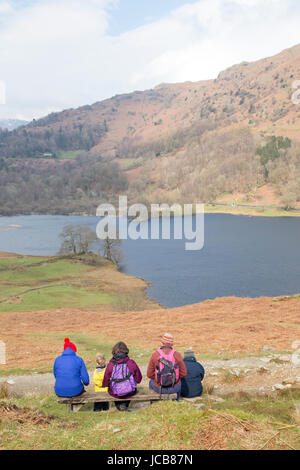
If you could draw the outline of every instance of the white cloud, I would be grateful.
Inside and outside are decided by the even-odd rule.
[[[115,37],[108,35],[109,19],[119,0],[40,0],[0,1],[0,80],[6,81],[7,95],[7,104],[0,107],[0,116],[9,117],[20,115],[29,118],[41,116],[51,111],[91,103],[115,94],[154,86],[159,83],[214,78],[220,70],[244,60],[253,60],[274,54],[285,48],[300,42],[299,26],[300,6],[296,0],[205,0],[185,5],[159,20]]]
[[[168,23],[177,24],[177,41],[182,43],[175,46],[171,43],[133,76],[133,82],[140,84],[146,80],[149,84],[154,81],[171,81],[196,80],[213,78],[224,68],[244,60],[255,60],[279,52],[283,49],[293,45],[300,41],[300,36],[297,26],[300,15],[300,9],[291,7],[292,2],[285,0],[204,0],[194,4],[187,5],[175,11],[169,19],[161,23],[161,29],[164,29],[164,35],[168,37]]]
[[[7,1],[1,1],[0,4],[0,16],[7,14],[12,12],[12,6],[11,2]]]

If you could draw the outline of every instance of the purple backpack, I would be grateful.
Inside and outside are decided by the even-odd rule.
[[[114,366],[110,380],[110,392],[117,396],[123,396],[131,393],[136,390],[136,382],[133,376],[128,367],[127,363],[120,363],[114,362]]]

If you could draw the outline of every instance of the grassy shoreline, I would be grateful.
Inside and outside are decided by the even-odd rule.
[[[204,213],[211,214],[215,213],[217,214],[246,215],[256,217],[300,217],[300,209],[285,210],[275,205],[266,206],[236,205],[221,203],[215,202],[217,203],[204,203]],[[62,215],[67,216],[73,216],[94,217],[96,213],[91,213],[87,211],[82,211],[82,212],[58,213],[44,213],[34,212],[23,214],[18,214],[20,213],[6,215],[1,213],[0,217],[13,217],[39,215],[43,216],[47,215],[52,216]],[[148,207],[149,216],[148,219],[159,217],[161,217],[168,214],[168,211],[160,211],[158,215],[153,215]],[[20,228],[20,226],[8,226],[6,227],[0,227],[0,232]],[[170,208],[174,204],[178,204],[183,207],[184,203],[174,202],[176,203],[169,203]],[[191,214],[196,214],[195,205],[194,203]],[[181,212],[176,213],[176,209],[174,212],[174,216],[180,216]],[[135,218],[133,217],[128,217],[128,220]],[[119,217],[117,209],[117,218]]]
[[[288,211],[275,207],[259,207],[235,206],[220,204],[204,204],[204,214],[217,214],[234,215],[238,216],[240,215],[252,217],[300,217],[300,211]],[[149,216],[147,220],[150,220],[156,218],[162,218],[169,215],[169,211],[161,211],[156,215],[152,215],[149,210]],[[192,210],[185,213],[185,215],[194,215],[199,214],[203,210],[197,211],[194,203]],[[177,211],[175,210],[171,212],[171,217],[178,217],[182,216],[183,210]],[[172,205],[170,203],[170,208]]]
[[[133,277],[119,271],[117,266],[103,258],[91,253],[87,255],[72,257],[48,256],[26,256],[10,253],[0,252],[0,313],[11,313],[37,311],[65,308],[98,308],[102,306],[106,308],[122,309],[147,306],[152,308],[159,307],[152,299],[148,298],[145,292],[148,284],[145,280]]]
[[[265,209],[262,205],[261,209],[257,207],[255,208],[245,206],[241,207],[240,205],[239,207],[225,206],[216,204],[214,205],[205,205],[205,213],[215,213],[237,215],[243,215],[255,217],[300,217],[300,211],[286,211],[282,209],[275,207],[266,207]]]

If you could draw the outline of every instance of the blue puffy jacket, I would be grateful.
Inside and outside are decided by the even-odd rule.
[[[56,379],[54,390],[57,395],[63,397],[72,397],[78,395],[83,391],[84,387],[83,385],[89,385],[89,376],[83,359],[76,355],[76,354],[71,348],[66,348],[62,355],[56,358],[53,369],[53,372]]]
[[[188,357],[183,360],[187,369],[187,375],[181,379],[181,396],[188,398],[196,397],[197,396],[201,396],[203,390],[202,383],[205,373],[203,366],[198,362],[197,362],[195,357]]]

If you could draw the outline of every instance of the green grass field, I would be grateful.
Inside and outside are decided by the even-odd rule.
[[[15,312],[52,309],[68,307],[80,308],[81,307],[90,307],[109,304],[115,301],[115,296],[105,292],[102,292],[93,285],[85,287],[84,280],[84,276],[90,271],[95,268],[87,265],[82,262],[70,259],[25,257],[21,258],[0,258],[0,312]]]
[[[0,281],[5,281],[9,283],[20,284],[27,284],[31,282],[40,282],[47,281],[47,282],[59,279],[64,279],[78,276],[87,269],[86,266],[73,262],[62,260],[53,261],[55,262],[46,261],[45,264],[39,265],[37,262],[36,266],[32,265],[28,267],[25,265],[16,269],[7,271],[0,271]],[[1,258],[0,260],[0,267],[1,265]]]
[[[63,334],[45,334],[47,333],[33,334],[29,335],[33,342],[36,338],[49,339],[49,340],[54,339],[62,344],[65,337],[70,337],[77,347],[81,357],[83,357],[87,366],[93,368],[95,364],[96,353],[100,352],[106,356],[107,358],[111,356],[112,342],[105,340],[105,336],[101,337],[93,337],[89,336],[85,333],[74,333],[71,329]],[[148,364],[150,355],[154,352],[150,349],[130,347],[130,355],[136,358],[140,366]],[[46,371],[51,372],[53,364],[51,363]],[[0,375],[1,377],[1,370]]]
[[[183,402],[160,402],[137,409],[130,413],[119,412],[113,406],[108,412],[92,413],[92,404],[86,405],[79,413],[68,413],[64,405],[58,405],[54,395],[40,396],[31,396],[19,399],[0,398],[0,448],[10,450],[66,449],[86,450],[107,449],[111,450],[132,449],[140,450],[147,449],[161,450],[202,449],[300,449],[299,418],[295,411],[295,403],[300,400],[300,394],[290,393],[274,398],[256,399],[245,396],[228,398],[221,403],[213,403],[209,396],[200,399],[198,404]]]
[[[85,151],[83,150],[74,150],[76,151],[71,150],[69,151],[60,151],[59,155],[58,153],[58,158],[59,160],[68,159],[75,159],[76,157],[79,153]]]
[[[112,303],[113,297],[108,294],[96,292],[92,292],[91,290],[71,286],[66,284],[54,285],[44,286],[37,290],[30,292],[16,294],[17,300],[11,304],[6,302],[0,304],[0,312],[16,312],[52,309],[70,307],[68,308],[92,307]],[[22,300],[17,304],[19,298]]]
[[[226,213],[236,215],[260,216],[269,217],[300,217],[300,212],[297,212],[281,210],[275,207],[262,208],[256,209],[249,207],[237,207],[227,206],[215,204],[216,205],[205,205],[205,213]]]
[[[23,257],[15,257],[11,256],[13,257],[4,258],[0,258],[0,270],[9,267],[16,267],[21,266],[19,267],[25,266],[30,264],[34,264],[45,261],[48,258],[42,257],[25,256]]]

